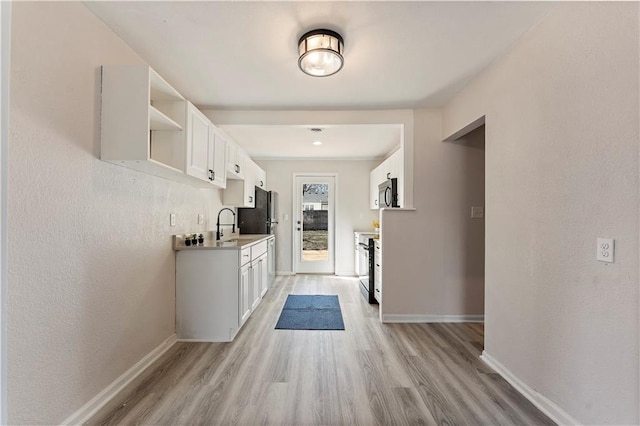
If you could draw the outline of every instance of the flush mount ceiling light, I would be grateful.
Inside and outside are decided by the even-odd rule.
[[[343,51],[343,38],[336,32],[325,29],[317,29],[308,32],[301,36],[298,43],[299,53],[299,59],[298,63],[301,70],[305,73],[312,76],[321,77],[329,76],[338,72],[343,66],[344,59],[342,55]]]
[[[316,146],[322,145],[322,142],[318,140],[314,141],[311,143]]]

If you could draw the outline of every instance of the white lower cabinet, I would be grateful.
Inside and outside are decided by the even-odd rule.
[[[374,286],[375,292],[374,296],[378,303],[381,303],[382,295],[382,275],[381,277],[382,263],[381,246],[379,240],[374,241]]]
[[[252,305],[250,296],[251,294],[251,275],[252,271],[251,264],[249,263],[241,267],[239,274],[239,290],[240,294],[239,307],[239,323],[241,327],[244,324],[251,314],[252,310]]]
[[[265,292],[274,284],[275,278],[275,270],[276,266],[275,257],[275,236],[270,236],[267,241],[268,245],[267,254],[267,261],[268,265],[267,270],[267,279],[265,287]]]
[[[259,304],[267,288],[268,267],[267,252],[267,238],[241,248],[178,250],[176,256],[176,331],[178,340],[185,341],[231,342],[239,330]]]
[[[253,276],[257,279],[258,283],[259,298],[262,299],[266,293],[268,289],[268,276],[269,272],[268,259],[266,252],[258,259],[256,268]]]

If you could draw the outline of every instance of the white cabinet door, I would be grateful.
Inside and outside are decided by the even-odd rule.
[[[258,269],[260,276],[260,298],[264,297],[268,289],[268,281],[269,277],[268,262],[267,253],[259,258],[259,264]]]
[[[227,137],[226,173],[228,179],[244,179],[245,157],[249,157],[244,150],[234,141]]]
[[[378,182],[378,175],[379,169],[377,168],[370,172],[370,208],[376,211],[379,207],[378,202],[378,186],[380,182]]]
[[[268,263],[268,277],[267,282],[265,286],[268,290],[273,284],[275,279],[275,266],[276,268],[275,259],[275,237],[270,237],[268,243],[267,259]]]
[[[261,265],[259,259],[251,261],[251,311],[255,310],[259,304],[261,300],[261,293],[260,288],[261,274],[260,269]]]
[[[210,167],[212,171],[212,183],[223,188],[226,188],[226,160],[227,142],[223,135],[212,125],[210,128],[212,134],[210,138],[213,145],[212,152],[212,163]]]
[[[186,173],[191,176],[201,179],[205,181],[210,181],[210,164],[212,156],[210,138],[210,122],[207,117],[198,110],[192,104],[188,104],[187,131],[187,156]]]
[[[239,291],[240,295],[239,300],[240,302],[239,311],[240,314],[239,321],[241,327],[249,317],[251,313],[251,301],[250,297],[251,275],[251,264],[247,264],[240,268],[239,276]]]
[[[227,143],[226,162],[226,166],[228,177],[231,178],[235,177],[237,174],[236,170],[236,166],[237,144],[233,141],[228,139]]]
[[[253,208],[255,205],[255,171],[254,164],[250,159],[246,159],[249,160],[245,162],[245,169],[244,192],[244,206]]]
[[[267,190],[266,178],[266,172],[254,163],[255,164],[254,171],[255,186],[260,188],[264,190]]]

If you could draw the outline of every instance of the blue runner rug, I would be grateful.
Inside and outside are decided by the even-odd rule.
[[[337,295],[288,295],[287,299],[275,328],[280,329],[307,330],[344,330],[344,325],[339,302]]]

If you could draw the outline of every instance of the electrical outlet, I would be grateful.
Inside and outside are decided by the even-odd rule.
[[[170,226],[176,226],[176,215],[175,213],[171,213],[170,216]]]
[[[204,222],[204,215],[202,214],[198,214],[197,217],[197,223],[199,224],[203,224]]]
[[[482,206],[474,206],[472,207],[471,208],[471,218],[483,218],[484,214],[484,210]]]
[[[613,263],[614,259],[615,245],[614,247],[615,240],[606,238],[597,238],[597,260],[602,262]]]

